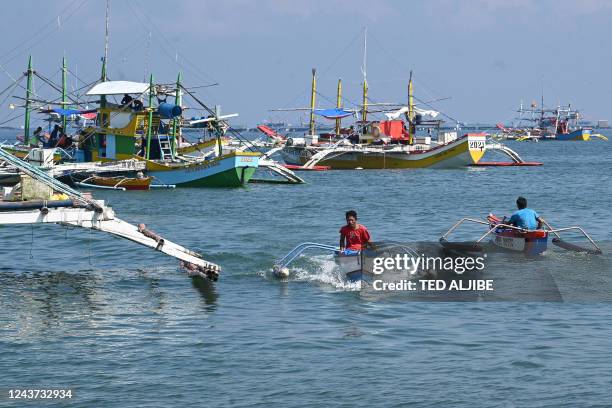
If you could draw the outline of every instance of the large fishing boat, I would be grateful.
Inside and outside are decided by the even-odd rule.
[[[181,98],[180,74],[175,88],[171,90],[153,84],[152,75],[149,84],[123,81],[108,81],[99,83],[89,90],[86,95],[101,96],[101,105],[98,111],[97,127],[85,129],[79,143],[83,154],[77,154],[77,158],[87,161],[113,161],[131,159],[146,161],[146,174],[153,177],[159,183],[167,185],[198,187],[232,187],[246,184],[257,169],[260,153],[234,150],[224,151],[222,140],[227,126],[222,117],[211,115],[209,125],[216,130],[217,143],[212,150],[198,157],[185,156],[177,152],[178,140],[180,136]],[[106,98],[112,95],[129,95],[128,103],[121,105],[107,103]],[[144,94],[148,94],[148,106],[144,108],[142,102],[136,103]],[[169,94],[174,94],[174,103],[164,102]]]
[[[507,127],[501,124],[497,124],[497,128],[501,130],[504,136],[520,140],[548,140],[571,141],[589,141],[593,135],[603,139],[607,139],[598,135],[594,135],[591,128],[582,126],[580,122],[582,118],[580,111],[572,108],[571,105],[563,106],[560,105],[555,108],[545,108],[543,97],[539,109],[535,101],[532,102],[529,108],[524,108],[522,101],[517,112],[519,115],[517,119],[518,123],[515,127]]]
[[[359,111],[342,108],[342,81],[338,81],[337,106],[332,109],[316,109],[316,70],[312,69],[312,77],[310,117],[310,128],[308,134],[303,137],[291,137],[287,139],[281,152],[282,158],[287,164],[310,168],[320,164],[335,169],[393,169],[435,167],[442,168],[462,167],[479,161],[486,151],[486,133],[457,135],[457,131],[441,131],[442,120],[437,119],[439,112],[416,107],[413,98],[412,73],[408,85],[408,106],[400,106],[393,104],[383,107],[378,104],[369,104],[367,95],[368,87],[365,77],[363,84],[363,103]],[[315,115],[336,121],[334,132],[320,134],[316,134]],[[349,128],[341,128],[341,119],[359,114],[362,118]],[[370,120],[371,107],[379,107],[373,112],[384,113],[386,118],[381,120]]]

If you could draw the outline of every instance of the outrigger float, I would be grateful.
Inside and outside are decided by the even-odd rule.
[[[445,248],[462,252],[483,252],[486,238],[494,247],[515,252],[520,252],[530,255],[538,255],[544,253],[548,246],[549,235],[555,235],[551,243],[566,250],[599,255],[602,251],[590,236],[580,226],[574,226],[556,229],[545,222],[546,229],[527,230],[516,227],[489,213],[486,221],[472,218],[463,218],[453,225],[439,240],[440,244]],[[487,231],[475,241],[449,241],[448,236],[465,223],[470,223],[483,225],[487,227]],[[569,231],[578,232],[588,240],[593,248],[587,248],[565,241],[561,238],[560,233]]]
[[[202,278],[214,281],[218,279],[221,268],[217,265],[203,259],[202,255],[187,249],[160,236],[150,230],[143,224],[133,225],[116,217],[112,208],[105,205],[103,200],[95,200],[89,195],[80,192],[56,180],[41,170],[11,155],[0,148],[0,159],[20,169],[23,173],[19,188],[5,188],[0,201],[0,225],[31,224],[39,224],[50,223],[67,226],[73,226],[105,232],[129,240],[156,250],[178,259],[189,276]]]

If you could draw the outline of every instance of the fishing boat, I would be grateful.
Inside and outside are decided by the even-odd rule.
[[[105,177],[95,175],[86,178],[80,181],[74,183],[81,187],[99,188],[119,190],[149,190],[154,179],[153,177],[127,177],[123,176]]]
[[[227,128],[224,121],[225,117],[214,116],[209,120],[210,124],[217,132],[216,148],[205,155],[197,157],[182,155],[177,150],[180,127],[180,117],[182,113],[180,74],[175,87],[172,91],[154,85],[152,75],[148,84],[124,81],[108,81],[97,84],[88,91],[87,95],[101,96],[103,100],[112,95],[134,95],[138,98],[147,93],[149,102],[147,107],[142,106],[138,108],[103,103],[98,110],[98,126],[84,130],[84,137],[79,141],[82,148],[82,154],[76,156],[91,161],[114,161],[130,159],[143,160],[146,164],[146,174],[154,178],[162,184],[189,187],[234,187],[246,184],[257,168],[260,154],[256,152],[224,151],[222,139]],[[156,107],[153,101],[157,98],[164,100],[170,93],[174,94],[175,103],[159,102]]]
[[[496,126],[505,137],[520,141],[535,140],[582,141],[589,141],[594,136],[604,140],[608,139],[599,135],[594,135],[591,128],[582,126],[580,121],[582,116],[580,111],[572,108],[571,104],[564,106],[560,105],[554,108],[545,108],[543,95],[539,109],[535,101],[533,101],[529,108],[524,108],[522,101],[517,111],[519,115],[517,119],[518,123],[516,127],[507,127],[499,122]]]
[[[485,220],[469,218],[463,218],[453,225],[439,240],[440,244],[448,249],[464,252],[484,252],[487,238],[492,247],[513,252],[519,252],[529,255],[541,255],[547,250],[550,235],[554,236],[552,243],[561,248],[571,251],[592,254],[602,254],[601,250],[591,237],[580,226],[574,226],[556,229],[551,227],[548,223],[544,222],[545,229],[527,230],[519,228],[506,222],[505,218],[501,219],[490,213]],[[486,226],[486,232],[475,241],[449,241],[447,237],[465,223],[479,224]],[[591,248],[584,247],[562,240],[560,233],[569,231],[581,234],[590,243]]]
[[[379,120],[368,120],[372,108],[377,106],[369,103],[367,98],[368,86],[364,75],[363,92],[363,103],[360,110],[345,109],[342,105],[342,80],[338,82],[336,107],[329,109],[316,109],[316,70],[312,69],[311,104],[310,108],[286,110],[310,110],[310,128],[308,134],[303,137],[287,137],[280,155],[288,165],[310,168],[320,165],[335,169],[397,169],[430,167],[437,168],[452,168],[465,166],[480,161],[486,150],[486,133],[474,133],[458,136],[457,131],[441,131],[443,121],[436,118],[440,113],[431,109],[423,109],[414,105],[412,73],[408,83],[408,106],[393,104],[375,112],[385,113],[386,118]],[[336,121],[334,133],[316,134],[315,115]],[[350,116],[357,116],[359,112],[360,118],[353,127],[341,128],[341,120]],[[277,135],[264,128],[260,129],[269,136],[281,140]]]

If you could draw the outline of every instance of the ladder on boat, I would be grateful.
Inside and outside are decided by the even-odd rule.
[[[171,160],[174,158],[172,146],[172,140],[170,136],[166,135],[158,135],[157,139],[158,141],[160,152],[160,160]]]

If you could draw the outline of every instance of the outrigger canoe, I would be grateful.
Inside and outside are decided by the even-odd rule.
[[[272,270],[274,275],[279,278],[287,278],[290,273],[288,266],[296,259],[306,251],[315,249],[321,252],[331,253],[336,264],[339,270],[349,282],[359,282],[363,281],[371,283],[377,275],[374,271],[373,263],[375,258],[383,256],[386,253],[406,253],[413,257],[419,257],[419,254],[413,249],[403,244],[392,242],[385,242],[377,243],[374,249],[367,249],[360,251],[349,251],[351,250],[340,251],[338,247],[329,245],[310,242],[306,242],[297,246],[286,255],[275,262]]]
[[[452,226],[439,240],[440,244],[445,248],[465,252],[484,252],[483,244],[489,236],[491,244],[495,247],[514,252],[520,252],[530,255],[539,255],[544,253],[548,246],[549,236],[553,234],[552,244],[567,250],[592,254],[602,254],[601,250],[589,235],[580,226],[575,226],[557,229],[552,228],[549,224],[545,223],[546,229],[526,230],[506,223],[505,219],[501,219],[489,213],[486,220],[487,221],[469,218],[463,218]],[[487,225],[488,231],[475,241],[448,241],[449,235],[465,222]],[[562,240],[559,233],[569,231],[580,232],[590,243],[593,248],[587,248]]]

